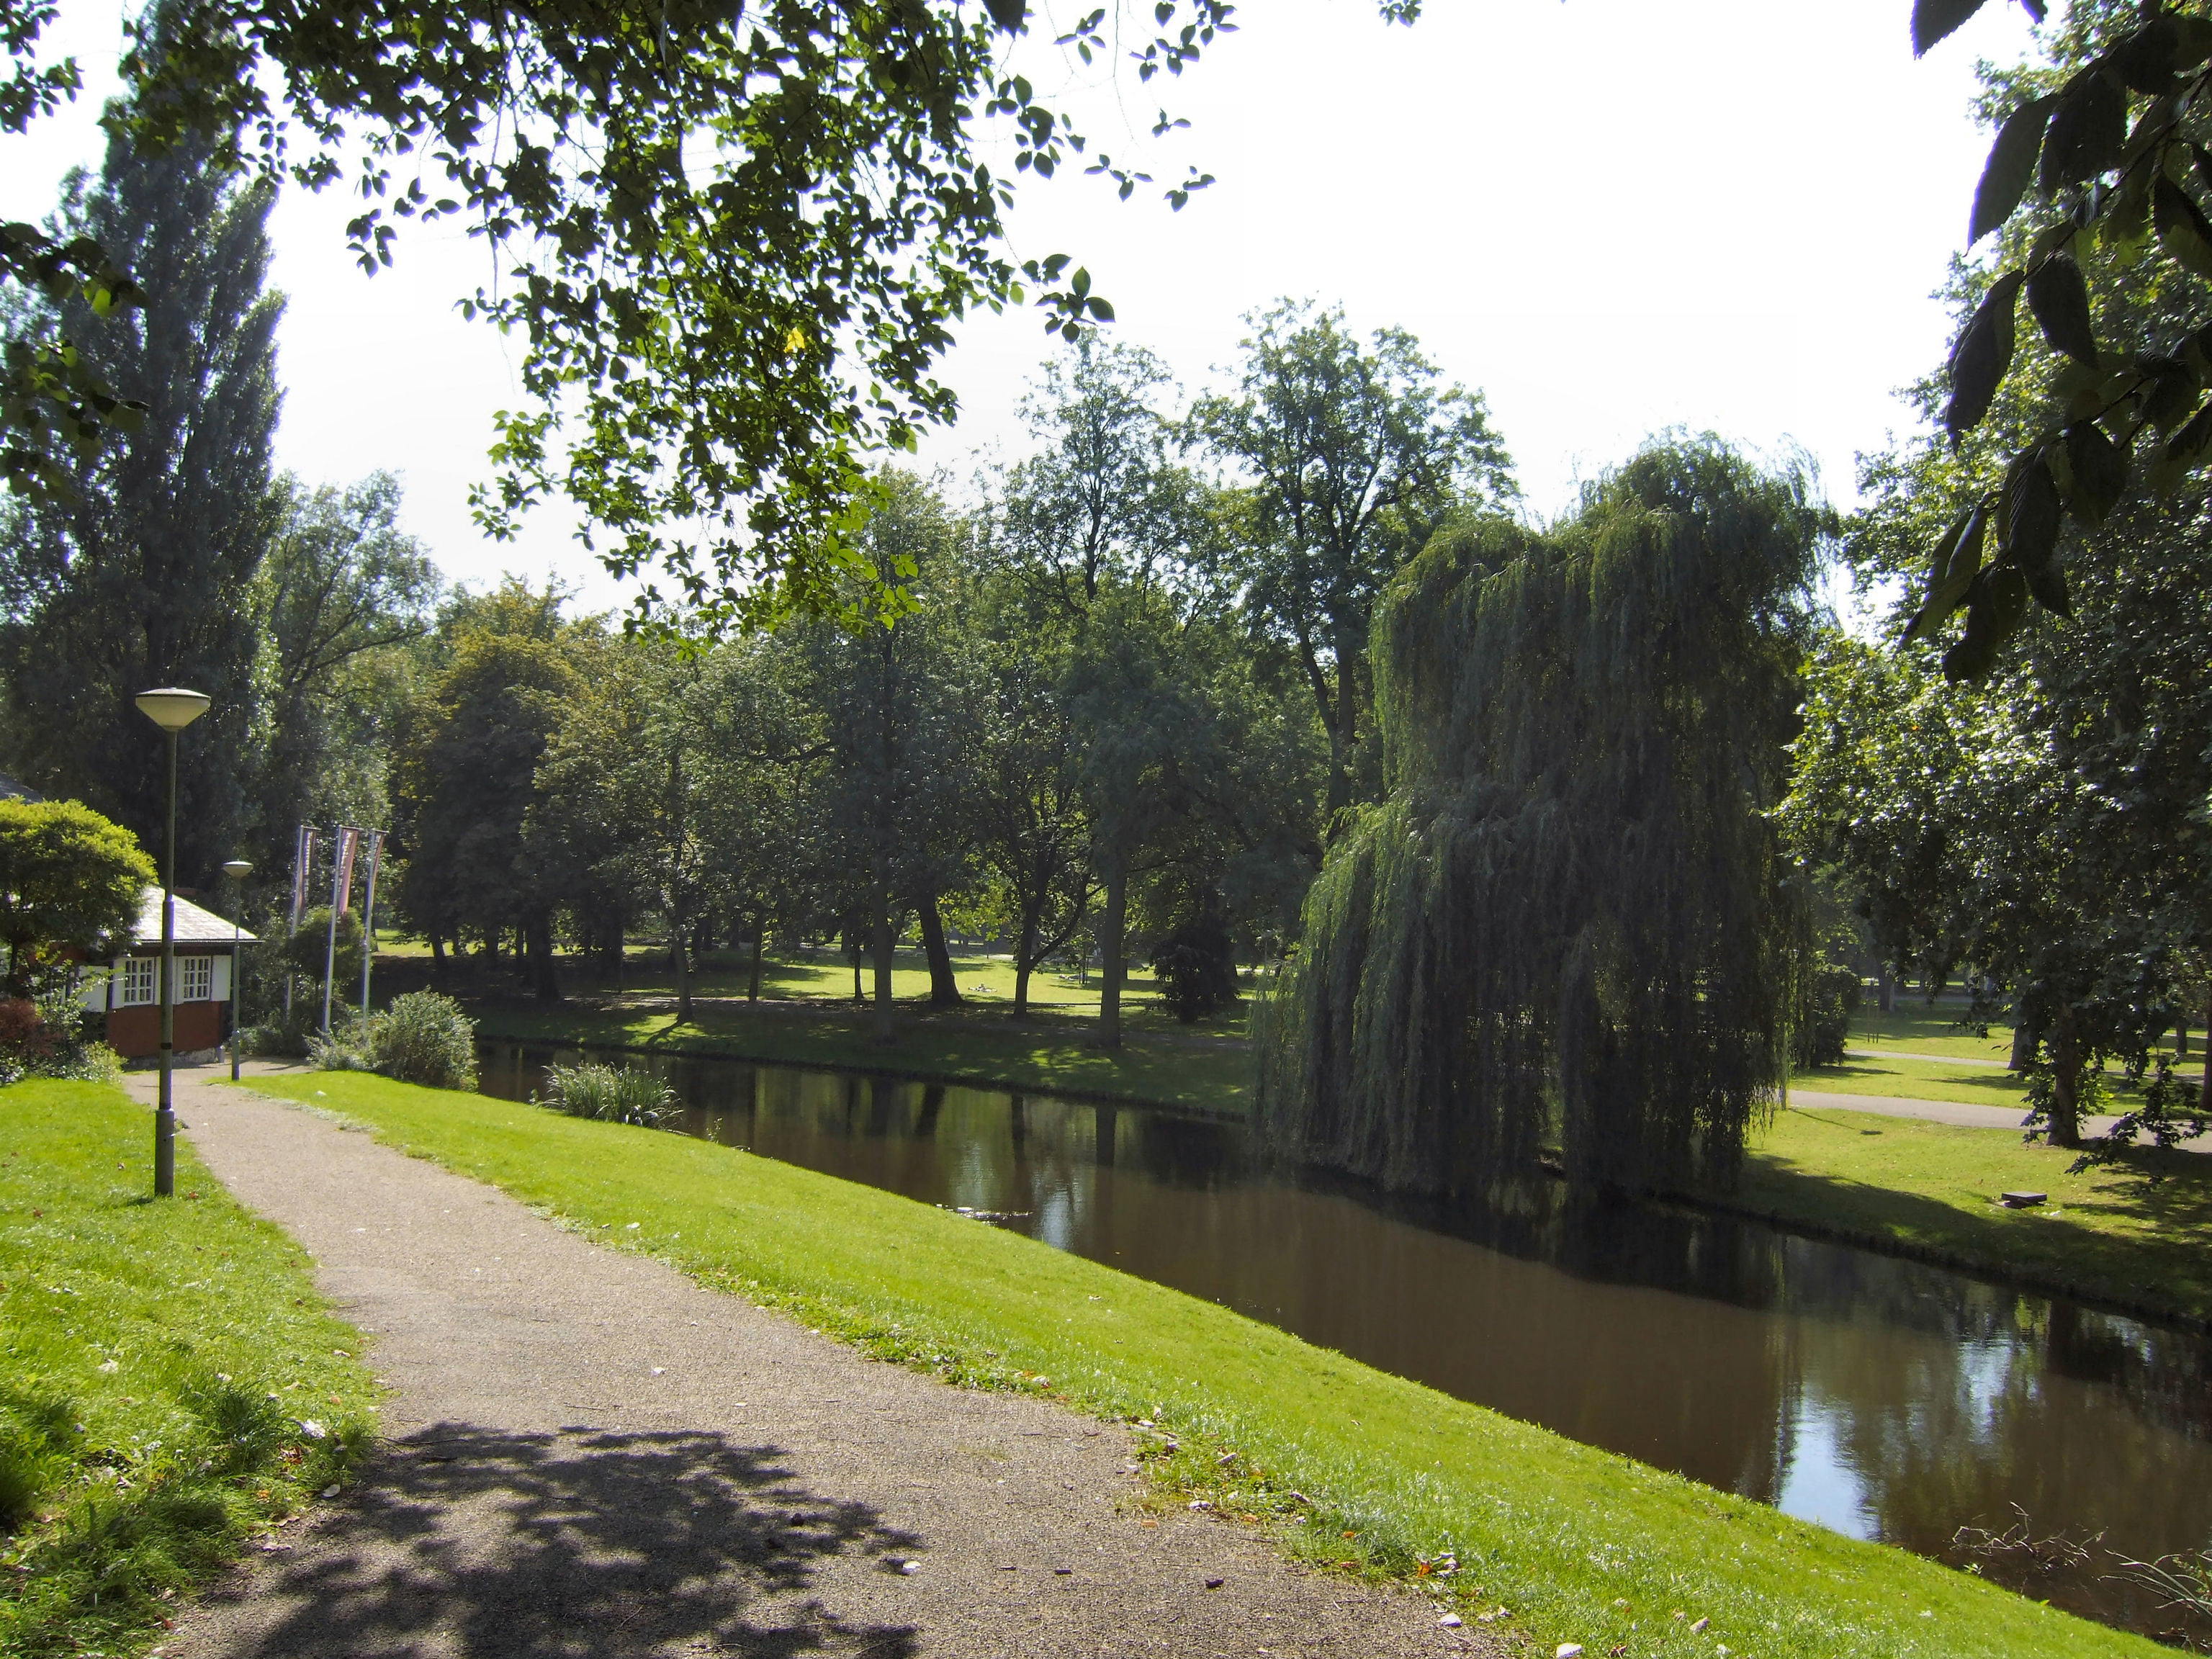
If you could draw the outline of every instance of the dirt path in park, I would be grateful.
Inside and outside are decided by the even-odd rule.
[[[368,1338],[374,1370],[392,1385],[380,1447],[345,1494],[287,1528],[281,1552],[260,1556],[180,1622],[158,1651],[174,1659],[629,1658],[712,1653],[751,1656],[1342,1656],[1344,1659],[1504,1652],[1486,1633],[1442,1628],[1425,1598],[1366,1589],[1294,1567],[1242,1528],[1179,1511],[1149,1525],[1127,1505],[1140,1491],[1127,1435],[1042,1401],[966,1391],[870,1359],[738,1297],[710,1292],[661,1263],[590,1245],[489,1188],[226,1082],[211,1068],[179,1078],[178,1109],[198,1155],[242,1201],[283,1225],[315,1256],[321,1282]],[[154,1079],[136,1074],[132,1092],[150,1102]]]

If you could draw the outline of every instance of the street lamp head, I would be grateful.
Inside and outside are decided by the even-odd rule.
[[[211,701],[208,695],[187,689],[170,687],[151,690],[137,695],[135,704],[154,724],[168,733],[179,732],[208,710]]]
[[[235,881],[241,882],[253,867],[250,861],[240,859],[233,859],[222,864],[222,868],[226,876]]]

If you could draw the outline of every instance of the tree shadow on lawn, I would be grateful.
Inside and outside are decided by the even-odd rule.
[[[2155,1307],[2201,1324],[2212,1315],[2212,1158],[2188,1152],[2131,1151],[2110,1185],[2060,1197],[2057,1209],[2008,1210],[1996,1204],[1994,1185],[1986,1214],[1920,1194],[1806,1167],[1784,1153],[1755,1151],[1747,1159],[1742,1183],[1723,1201],[1773,1217],[1779,1222],[1916,1255],[1925,1253],[1963,1261],[1962,1271],[2042,1291],[2146,1310]],[[2142,1231],[2120,1234],[2089,1224],[2089,1216],[2136,1223]]]
[[[443,1423],[380,1449],[344,1507],[301,1538],[297,1559],[226,1599],[246,1601],[252,1633],[223,1649],[240,1659],[440,1653],[486,1659],[570,1656],[581,1659],[623,1659],[682,1649],[775,1659],[813,1651],[901,1659],[916,1651],[913,1627],[851,1621],[823,1606],[816,1581],[822,1570],[843,1561],[887,1572],[919,1542],[857,1502],[822,1498],[799,1488],[775,1448],[736,1446],[716,1434],[569,1429],[557,1435],[510,1433]]]

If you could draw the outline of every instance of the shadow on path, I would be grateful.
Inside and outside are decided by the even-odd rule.
[[[513,1434],[444,1423],[383,1447],[342,1508],[299,1540],[297,1559],[229,1601],[239,1611],[263,1610],[253,1629],[232,1632],[221,1650],[240,1659],[418,1655],[617,1658],[682,1650],[772,1657],[822,1651],[899,1659],[916,1650],[912,1627],[848,1623],[821,1603],[817,1575],[842,1558],[865,1570],[890,1571],[919,1540],[886,1527],[867,1505],[820,1498],[799,1488],[775,1448],[736,1446],[717,1434],[566,1429],[558,1434]],[[209,1604],[218,1622],[228,1623],[221,1596]]]

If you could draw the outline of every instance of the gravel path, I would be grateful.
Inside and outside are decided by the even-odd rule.
[[[321,1281],[369,1340],[372,1365],[392,1386],[380,1447],[343,1498],[287,1528],[283,1547],[257,1560],[184,1620],[159,1651],[191,1659],[690,1656],[1299,1655],[1358,1658],[1504,1652],[1486,1633],[1440,1628],[1424,1598],[1366,1589],[1291,1566],[1242,1528],[1179,1511],[1151,1523],[1129,1507],[1140,1491],[1124,1433],[1042,1401],[964,1391],[866,1358],[737,1297],[709,1292],[663,1264],[584,1243],[497,1192],[304,1112],[211,1080],[212,1068],[179,1090],[179,1109],[198,1154],[241,1200],[282,1224],[316,1257]]]

